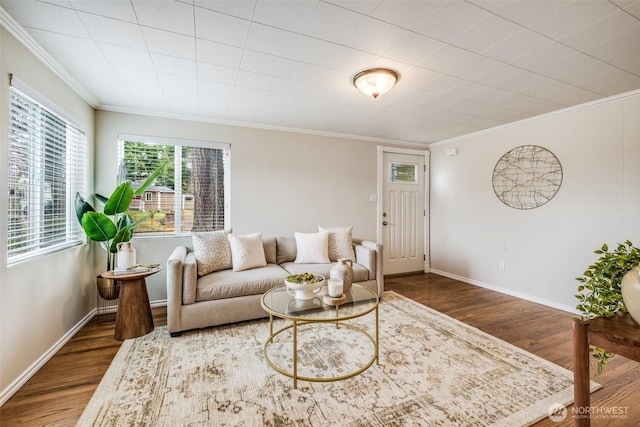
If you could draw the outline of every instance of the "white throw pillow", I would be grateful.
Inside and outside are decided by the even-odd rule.
[[[294,232],[295,236],[297,251],[295,263],[329,263],[330,261],[328,255],[328,239],[329,233],[326,231],[322,231],[317,233],[304,233]]]
[[[197,263],[197,270],[198,276],[202,276],[212,272],[232,268],[232,261],[230,245],[227,236],[232,231],[229,229],[209,232],[198,232],[192,233],[192,242],[195,256]]]
[[[233,271],[241,271],[263,266],[267,265],[264,249],[261,233],[254,233],[249,235],[239,235],[229,234],[228,239],[231,247]]]
[[[326,231],[329,233],[328,240],[328,255],[331,262],[336,261],[341,258],[347,258],[354,262],[355,262],[355,257],[352,240],[352,226],[344,227],[336,227],[326,228],[319,226],[319,231]]]

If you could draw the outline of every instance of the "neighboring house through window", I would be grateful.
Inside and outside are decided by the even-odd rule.
[[[194,231],[211,231],[223,229],[228,223],[230,160],[230,144],[129,135],[119,135],[121,165],[127,181],[131,181],[134,188],[140,186],[153,170],[165,162],[169,163],[162,174],[145,193],[132,201],[129,212],[134,222],[141,221],[134,230],[135,235],[172,234],[182,234]]]

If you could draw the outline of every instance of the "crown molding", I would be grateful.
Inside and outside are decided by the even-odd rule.
[[[39,60],[46,66],[78,95],[94,108],[98,105],[98,101],[91,95],[74,79],[47,53],[44,49],[16,20],[0,5],[0,24],[14,37],[22,44]]]
[[[109,105],[101,105],[95,109],[104,111],[127,114],[132,114],[160,118],[167,118],[171,119],[206,123],[234,127],[241,127],[262,130],[282,132],[297,133],[301,134],[362,141],[386,144],[391,144],[409,147],[409,146],[421,148],[423,150],[427,148],[426,143],[393,140],[381,138],[376,138],[357,135],[323,131],[319,130],[270,125],[259,123],[214,119],[212,118],[194,115],[185,115],[127,108]]]

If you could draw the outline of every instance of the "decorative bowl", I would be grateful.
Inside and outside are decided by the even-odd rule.
[[[287,276],[285,280],[287,288],[294,292],[295,299],[300,300],[310,300],[319,295],[319,293],[325,281],[324,276],[318,274],[304,273],[305,274]]]

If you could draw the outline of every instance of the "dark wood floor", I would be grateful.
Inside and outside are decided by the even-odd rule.
[[[432,274],[416,274],[386,278],[385,289],[395,291],[564,367],[572,370],[571,315],[567,313]],[[99,324],[94,318],[0,409],[0,426],[74,426],[76,422],[119,348],[120,342],[113,339],[114,323]],[[620,408],[628,413],[623,419],[603,418],[592,420],[592,426],[640,426],[640,364],[620,357],[616,356],[595,379],[604,387],[592,395],[592,406],[603,408]],[[166,324],[166,308],[153,308],[155,326]],[[571,419],[558,423],[547,419],[535,424],[536,427],[573,425]]]

